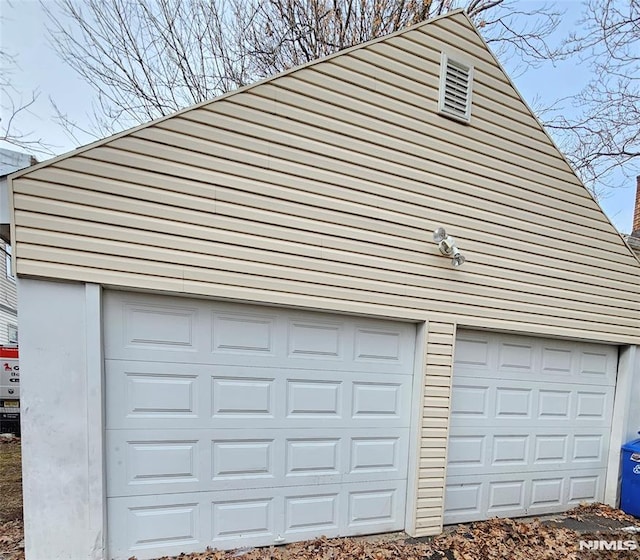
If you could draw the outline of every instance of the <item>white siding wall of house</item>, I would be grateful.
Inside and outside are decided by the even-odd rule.
[[[17,344],[14,335],[17,328],[17,289],[15,276],[13,275],[9,260],[9,271],[7,267],[8,262],[6,256],[9,246],[4,242],[0,240],[0,344],[4,345],[11,344]]]

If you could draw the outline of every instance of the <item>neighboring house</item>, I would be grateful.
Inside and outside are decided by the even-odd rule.
[[[627,237],[627,241],[632,250],[637,254],[640,259],[640,236],[636,235],[631,235]]]
[[[620,444],[639,427],[629,423],[632,375],[640,365],[640,265],[537,121],[464,13],[458,11],[310,64],[91,145],[12,176],[20,307],[26,558],[148,558],[200,549],[268,545],[316,537],[404,530],[413,535],[436,535],[445,523],[558,512],[584,501],[617,502]],[[466,262],[456,268],[431,237],[440,225],[455,237]]]
[[[12,266],[11,254],[12,250],[9,226],[10,222],[9,207],[9,201],[7,189],[7,176],[11,173],[37,163],[33,156],[11,150],[0,148],[0,250],[5,258],[0,258],[0,345],[13,345],[18,343],[17,300],[16,281]]]
[[[633,219],[632,233],[626,237],[627,243],[640,259],[640,175],[636,179],[636,195]]]
[[[4,254],[4,258],[0,259],[0,345],[18,345],[18,339],[17,300],[16,281],[12,268],[11,250],[11,244],[7,243],[3,240],[0,240],[0,250]]]
[[[19,381],[19,367],[13,360],[16,356],[16,347],[18,343],[17,298],[16,280],[12,264],[12,248],[11,243],[9,198],[7,176],[11,173],[38,162],[32,156],[11,150],[0,148],[0,249],[2,253],[0,260],[0,346],[9,346],[14,348],[2,348],[2,355],[0,377],[0,433],[9,433],[20,434],[20,427],[19,400],[20,396]]]

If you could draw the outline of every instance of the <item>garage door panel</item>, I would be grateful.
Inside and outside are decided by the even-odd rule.
[[[259,489],[110,498],[108,510],[110,556],[126,558],[133,554],[140,560],[157,557],[159,548],[166,554],[177,555],[182,552],[201,551],[208,546],[216,548],[233,548],[237,546],[261,546],[270,544],[292,542],[321,535],[330,537],[370,533],[372,529],[378,532],[394,531],[404,528],[403,497],[406,491],[406,481],[382,481],[375,483],[354,484],[347,488],[344,484],[327,485],[316,489],[303,488]]]
[[[601,423],[605,422],[609,425],[613,407],[614,393],[612,391],[592,389],[591,388],[576,391],[575,419],[581,424],[592,423]]]
[[[174,500],[168,503],[157,503],[150,501],[134,504],[116,514],[117,509],[108,515],[109,526],[119,534],[124,536],[123,542],[112,542],[110,549],[110,554],[124,556],[127,550],[135,551],[139,558],[147,558],[154,557],[152,551],[161,547],[176,554],[185,549],[195,549],[202,540],[202,526],[207,520],[202,518],[204,513],[196,496],[185,495],[179,500]]]
[[[497,372],[501,379],[518,380],[532,378],[549,383],[575,383],[611,386],[615,385],[617,362],[617,352],[615,347],[571,341],[540,339],[530,337],[466,331],[462,331],[456,340],[455,368],[459,375],[469,377],[487,377],[487,372]]]
[[[352,534],[359,534],[369,532],[371,526],[377,526],[377,531],[386,531],[391,530],[395,527],[404,527],[403,519],[404,511],[398,508],[398,504],[402,501],[405,488],[403,484],[399,487],[394,487],[392,481],[381,484],[379,488],[368,487],[364,489],[350,491],[348,497],[348,513],[347,524]]]
[[[126,425],[143,425],[152,426],[154,423],[172,425],[176,422],[193,423],[206,412],[207,403],[202,385],[202,370],[196,366],[188,364],[154,364],[135,362],[112,362],[107,360],[105,364],[106,396],[109,405],[106,416],[107,429],[122,427]]]
[[[258,421],[263,422],[268,422],[277,418],[278,414],[275,399],[277,390],[276,383],[276,377],[277,371],[264,368],[248,370],[247,368],[216,368],[215,373],[209,372],[203,383],[206,392],[211,395],[208,416],[217,422],[233,419],[235,424],[240,420],[244,420],[254,424]]]
[[[470,476],[447,477],[447,484],[445,489],[446,523],[455,523],[481,520],[496,516],[501,517],[548,514],[564,510],[585,501],[597,501],[603,490],[605,469],[575,469],[570,471],[558,472],[534,472],[529,476],[514,476],[515,473],[506,474],[498,478],[489,474]]]
[[[309,369],[327,369],[412,375],[414,355],[415,325],[317,313],[304,313],[293,310],[270,309],[261,306],[239,305],[151,295],[107,292],[105,296],[105,354],[109,359],[201,364],[237,365],[239,359],[244,365]]]
[[[286,496],[284,506],[285,510],[284,525],[285,535],[296,540],[305,538],[309,535],[315,535],[320,531],[328,531],[337,535],[340,522],[338,514],[341,504],[340,493],[328,493],[324,494],[295,496]]]
[[[109,404],[106,411],[106,429],[133,427],[170,427],[178,424],[182,426],[198,425],[199,419],[209,414],[210,406],[204,381],[211,369],[201,365],[185,363],[165,363],[105,360],[106,398]]]
[[[145,359],[152,352],[158,355],[165,355],[174,361],[189,360],[203,351],[207,346],[207,340],[199,326],[203,320],[202,312],[187,300],[172,300],[168,304],[166,299],[131,298],[123,294],[116,296],[106,293],[105,297],[104,318],[106,328],[104,343],[105,355],[113,358],[134,359]]]
[[[147,558],[212,547],[230,548],[286,542],[323,535],[349,535],[403,529],[404,521],[415,333],[413,324],[182,298],[108,292],[105,296],[105,347],[107,491],[110,556]]]
[[[408,438],[394,429],[376,429],[373,435],[369,429],[315,429],[274,430],[264,429],[232,430],[190,430],[186,438],[184,430],[112,430],[107,433],[107,452],[111,459],[107,481],[108,496],[145,495],[165,493],[296,486],[399,480],[406,478],[406,458],[408,451]]]
[[[287,349],[288,356],[292,358],[313,359],[324,359],[343,360],[349,352],[351,344],[344,340],[345,327],[343,323],[320,322],[298,319],[290,319],[288,324]]]
[[[468,474],[478,470],[499,475],[516,470],[520,472],[541,472],[549,470],[571,470],[575,468],[600,468],[606,460],[605,454],[607,437],[604,432],[597,433],[567,434],[559,430],[555,433],[545,430],[539,433],[533,432],[522,433],[517,430],[494,434],[487,434],[482,430],[468,430],[464,435],[456,433],[449,438],[448,473],[452,476]]]
[[[450,523],[455,523],[459,520],[471,521],[483,519],[487,519],[483,508],[486,500],[483,499],[484,490],[482,481],[472,480],[457,480],[451,477],[447,477],[448,482],[445,488],[445,493],[446,515],[445,522]]]
[[[249,356],[255,356],[261,360],[267,357],[275,356],[277,351],[275,345],[277,337],[275,332],[277,327],[276,317],[272,315],[261,314],[229,313],[212,313],[212,349],[213,353]]]
[[[446,485],[445,523],[465,522],[496,516],[529,515],[562,511],[581,501],[602,500],[612,415],[617,349],[601,345],[481,332],[461,331],[456,341]]]
[[[108,498],[108,548],[110,557],[127,558],[134,554],[139,560],[158,557],[158,553],[169,555],[177,555],[184,552],[202,551],[208,546],[224,546],[224,542],[239,541],[238,534],[244,531],[243,542],[248,546],[257,546],[274,540],[277,536],[276,519],[282,512],[278,500],[267,490],[255,490],[229,493],[210,493],[204,492],[112,498]],[[138,521],[142,516],[143,524]]]
[[[271,493],[261,496],[260,492],[256,493],[240,495],[238,492],[224,500],[222,493],[218,495],[216,500],[211,503],[212,522],[211,533],[211,540],[216,541],[246,537],[255,539],[268,538],[273,539],[276,528],[275,516],[281,512],[274,511],[277,505]]]
[[[187,350],[194,351],[198,349],[198,341],[195,336],[198,312],[197,308],[189,307],[134,304],[123,305],[123,316],[122,343],[125,348],[161,349],[165,351],[183,351]]]
[[[319,421],[328,426],[408,427],[411,401],[412,378],[406,375],[317,370],[284,370],[277,368],[191,364],[106,360],[106,392],[110,405],[107,411],[107,429],[193,427],[214,426],[236,428],[256,426],[256,422],[275,428],[292,427],[316,427]]]
[[[405,354],[406,347],[402,343],[403,329],[392,330],[389,328],[374,328],[370,326],[357,325],[355,331],[355,338],[354,359],[358,362],[370,364],[385,364],[386,367],[392,367],[400,364],[408,358]]]
[[[602,387],[562,383],[549,384],[545,382],[530,380],[525,383],[493,378],[471,378],[456,374],[453,385],[451,412],[451,427],[483,425],[487,427],[500,426],[506,421],[515,426],[574,424],[586,426],[595,425],[609,425],[613,407],[613,391],[607,386]]]

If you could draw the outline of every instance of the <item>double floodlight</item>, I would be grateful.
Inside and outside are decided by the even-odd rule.
[[[460,267],[466,260],[456,245],[455,239],[448,234],[444,228],[440,227],[433,232],[433,239],[438,245],[438,247],[442,255],[450,257],[453,267]]]

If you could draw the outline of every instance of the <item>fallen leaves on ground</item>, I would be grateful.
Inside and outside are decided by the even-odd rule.
[[[22,480],[21,457],[21,448],[20,439],[16,438],[12,438],[0,437],[0,523],[12,521],[22,520]]]
[[[625,541],[632,540],[640,545],[640,538],[625,532],[612,530],[596,533],[580,533],[563,527],[543,525],[539,520],[496,519],[457,526],[454,530],[425,541],[413,539],[384,539],[341,538],[331,539],[323,537],[318,539],[276,547],[222,551],[209,549],[205,552],[168,557],[163,557],[159,560],[403,560],[640,560],[640,550],[580,550],[579,545],[581,540]],[[639,525],[640,521],[618,510],[602,504],[580,505],[562,517],[584,518],[603,517],[631,525]]]
[[[0,560],[25,560],[24,552],[23,529],[23,525],[21,521],[9,521],[0,523]]]
[[[578,506],[565,514],[565,516],[578,520],[582,520],[588,517],[595,516],[631,524],[630,525],[638,524],[638,520],[632,516],[618,509],[616,509],[604,504],[598,503],[587,504],[586,503]]]
[[[573,560],[579,558],[575,555],[578,545],[577,533],[563,528],[547,528],[538,521],[528,522],[521,522],[510,519],[494,519],[456,528],[455,532],[437,537],[429,543],[437,550],[452,550],[455,560],[500,560],[504,559],[515,560]]]
[[[21,450],[19,438],[2,436],[0,440],[0,560],[24,560],[24,551],[22,513],[22,487],[21,464]]]
[[[301,560],[420,560],[424,557],[425,544],[407,544],[402,541],[394,541],[382,539],[376,540],[356,538],[330,538],[322,537],[317,539],[275,547],[242,549],[227,551],[208,550],[200,553],[180,555],[176,557],[162,557],[160,560]]]
[[[458,526],[453,532],[438,536],[426,542],[408,543],[402,540],[347,538],[322,538],[276,547],[251,548],[228,551],[208,550],[201,552],[170,557],[165,556],[158,560],[639,560],[640,551],[605,550],[591,551],[579,551],[579,540],[633,540],[634,536],[614,532],[581,534],[567,529],[545,526],[537,521],[520,522],[509,519],[493,519],[486,521]],[[0,560],[24,560],[21,521],[0,523]]]

